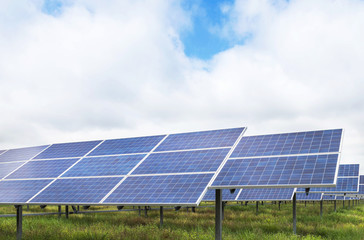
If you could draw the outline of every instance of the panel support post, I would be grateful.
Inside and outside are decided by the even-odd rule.
[[[149,207],[145,206],[145,217],[149,217],[148,216],[147,212],[148,208]]]
[[[258,215],[259,203],[260,202],[256,201],[256,215]]]
[[[336,212],[336,200],[334,200],[334,212]]]
[[[350,200],[348,200],[348,206],[350,209]]]
[[[163,226],[163,206],[160,206],[160,228],[164,227]]]
[[[294,193],[293,198],[293,233],[296,234],[296,193]]]
[[[222,190],[220,189],[216,189],[215,192],[215,240],[222,240]]]
[[[343,208],[345,208],[345,201],[343,199]]]
[[[280,209],[281,201],[278,201],[278,206],[280,211]]]
[[[307,201],[304,201],[305,205],[306,208],[306,205]]]
[[[16,218],[17,228],[17,240],[23,239],[22,238],[22,205],[18,205],[16,206],[17,214],[16,212],[17,220]]]
[[[224,214],[225,204],[227,203],[223,202],[222,203],[222,220],[224,220]]]
[[[65,215],[68,220],[69,217],[69,207],[67,204],[65,207]]]
[[[138,206],[138,211],[140,217],[141,215],[141,208],[142,207]]]
[[[321,200],[320,203],[320,216],[322,219],[323,211],[323,200]]]
[[[58,205],[58,218],[61,218],[61,213],[62,215],[61,209],[61,205]]]

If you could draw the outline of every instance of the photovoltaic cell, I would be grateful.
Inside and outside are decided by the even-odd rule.
[[[339,168],[338,177],[351,176],[359,176],[359,164],[340,164]]]
[[[214,174],[187,174],[185,175],[171,175],[149,176],[142,176],[128,177],[122,183],[103,203],[138,204],[196,204],[202,193]]]
[[[30,202],[32,203],[78,203],[82,204],[93,203],[99,203],[104,196],[123,178],[117,177],[109,177],[107,178],[92,178],[70,179],[58,179],[47,188],[43,191]]]
[[[310,190],[310,192],[316,192],[335,193],[354,193],[358,191],[358,178],[348,177],[346,178],[337,178],[337,182],[336,187],[330,187],[316,188],[318,187],[312,188]],[[306,191],[302,188],[300,188],[296,190],[298,191],[296,192],[302,192]]]
[[[167,137],[156,150],[157,151],[185,150],[190,149],[211,148],[220,147],[229,147],[233,146],[235,142],[240,135],[246,128],[233,128],[235,129],[214,130],[210,131],[194,132],[188,133],[172,134]]]
[[[88,141],[84,142],[64,143],[50,145],[50,147],[36,157],[35,159],[43,159],[60,158],[81,157],[83,156],[93,149],[96,145],[100,143],[102,141]]]
[[[343,196],[336,196],[336,200],[344,200],[346,198]]]
[[[50,180],[18,180],[16,181],[1,181],[0,184],[0,202],[3,203],[8,203],[12,204],[17,203],[24,203],[27,201],[34,195],[52,181]]]
[[[324,154],[320,155],[291,156],[283,157],[268,157],[256,158],[234,159],[229,159],[224,166],[213,183],[211,188],[218,187],[224,187],[229,188],[238,186],[243,187],[289,185],[306,185],[309,187],[313,185],[327,185],[334,184],[336,166],[338,161],[338,154]]]
[[[364,194],[364,185],[359,185],[359,194]]]
[[[312,201],[318,201],[322,200],[322,193],[309,193],[307,196],[306,193],[296,193],[296,199],[299,201],[305,201],[303,200]]]
[[[84,158],[62,176],[63,177],[71,177],[92,176],[98,176],[121,175],[125,175],[141,161],[145,156],[145,154],[139,154],[137,155],[110,156],[98,157],[92,157]]]
[[[364,175],[360,175],[360,184],[364,184]]]
[[[77,158],[72,158],[74,159],[51,160],[33,161],[29,161],[5,179],[16,179],[37,178],[56,178],[66,170],[79,159]]]
[[[141,137],[129,138],[119,139],[107,140],[105,141],[87,156],[110,155],[120,154],[141,153],[147,153],[151,151],[166,135],[158,135],[160,136]]]
[[[43,146],[29,147],[25,148],[11,149],[0,155],[0,162],[5,162],[20,161],[24,161],[29,160],[38,154],[45,149],[45,148],[49,146],[47,145]]]
[[[290,133],[243,137],[238,144],[231,156],[231,158],[244,157],[261,156],[286,155],[312,153],[316,153],[339,152],[342,132],[342,129],[338,129],[332,130],[315,131]]]
[[[234,193],[230,193],[230,190],[228,189],[223,189],[222,192],[222,201],[234,201],[236,197],[239,192],[239,189],[236,189]],[[211,189],[209,189],[204,196],[202,201],[215,201],[215,190]]]
[[[328,195],[324,194],[323,196],[323,200],[335,200],[336,198],[336,196],[334,195]]]
[[[261,201],[265,200],[266,201],[270,200],[274,201],[279,200],[292,200],[293,195],[294,191],[294,188],[254,188],[250,189],[242,189],[240,195],[239,195],[237,200],[242,201]]]
[[[138,168],[132,174],[145,174],[168,173],[197,172],[203,172],[216,171],[225,158],[228,153],[231,149],[211,149],[209,150],[183,151],[184,152],[173,152],[155,153],[148,156]]]
[[[7,175],[13,171],[21,165],[25,163],[23,162],[14,162],[10,163],[4,163],[0,164],[0,179],[5,177]]]

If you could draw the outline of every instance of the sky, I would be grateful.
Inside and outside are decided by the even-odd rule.
[[[246,135],[250,135],[337,128],[345,128],[341,163],[361,163],[361,173],[364,174],[364,4],[364,0],[289,0],[223,0],[219,1],[197,0],[110,0],[106,1],[90,0],[1,0],[0,8],[0,149],[30,146],[52,143],[126,137],[247,126]]]

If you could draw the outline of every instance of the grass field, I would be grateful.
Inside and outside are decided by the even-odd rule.
[[[159,229],[159,211],[148,211],[148,217],[144,217],[144,211],[140,217],[137,212],[95,213],[70,215],[68,220],[63,215],[60,219],[56,216],[23,216],[23,239],[128,239],[132,240],[139,239],[214,239],[214,207],[196,208],[196,213],[188,212],[184,208],[179,211],[164,210],[164,227]],[[303,203],[297,203],[297,235],[292,234],[292,203],[281,204],[281,210],[278,210],[278,206],[267,203],[259,207],[259,214],[256,216],[254,204],[246,206],[233,205],[225,207],[225,218],[223,222],[223,239],[352,239],[364,239],[364,204],[348,208],[346,202],[346,208],[342,209],[342,202],[338,200],[337,213],[333,212],[333,203],[324,203],[324,215],[320,219],[319,212],[319,203],[310,203],[305,207]],[[15,239],[16,233],[16,217],[0,218],[0,239]],[[47,212],[57,212],[57,206],[49,206],[45,209],[41,209],[37,206],[31,206],[29,210],[22,213]],[[0,206],[0,214],[6,214],[15,213],[15,208],[11,206]],[[110,208],[93,207],[89,210],[115,210],[115,207]]]

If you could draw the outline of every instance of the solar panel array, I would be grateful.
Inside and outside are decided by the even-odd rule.
[[[295,189],[293,188],[257,188],[255,189],[242,189],[237,197],[237,200],[242,201],[277,201],[282,200],[280,201],[288,200],[286,201],[292,200]]]
[[[0,159],[0,203],[59,204],[86,204],[155,205],[197,205],[201,200],[217,170],[223,162],[233,146],[244,132],[245,128],[229,129],[143,137],[56,144],[29,148],[13,149],[1,152]]]
[[[340,164],[338,174],[337,180],[336,187],[314,188],[310,188],[310,192],[334,193],[357,193],[359,190],[359,164]],[[300,192],[304,192],[306,190],[301,188],[296,191]]]
[[[323,197],[323,193],[310,193],[308,194],[304,193],[296,193],[296,197],[297,201],[321,201]]]
[[[211,188],[255,188],[278,187],[295,187],[299,186],[306,187],[335,186],[336,172],[339,160],[341,137],[342,139],[342,129],[292,133],[243,137],[240,141],[212,184]]]
[[[364,196],[364,175],[360,175],[359,189],[359,193],[358,194],[362,196]]]
[[[238,189],[233,192],[235,193],[231,193],[229,189],[223,189],[222,192],[222,201],[236,201],[236,198],[239,192],[239,190]],[[204,196],[202,201],[215,201],[215,190],[209,189]]]

